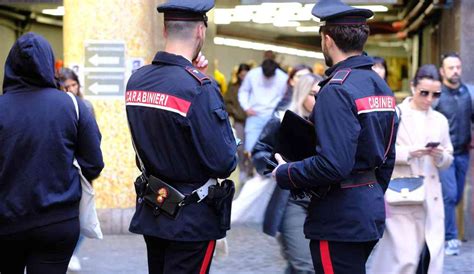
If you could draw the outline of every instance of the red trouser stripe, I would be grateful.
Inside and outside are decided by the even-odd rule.
[[[324,272],[324,274],[334,274],[334,272],[333,268],[329,251],[329,248],[328,241],[320,241],[320,251],[322,264]]]
[[[204,259],[200,270],[200,274],[206,274],[213,255],[215,243],[216,242],[215,240],[211,240],[208,245]]]

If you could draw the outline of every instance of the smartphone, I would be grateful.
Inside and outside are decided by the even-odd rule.
[[[424,146],[427,148],[435,148],[439,146],[440,144],[440,142],[429,142]]]

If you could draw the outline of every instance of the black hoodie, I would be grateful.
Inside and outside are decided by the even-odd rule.
[[[73,166],[73,158],[77,159],[86,178],[90,180],[97,178],[103,168],[102,154],[100,148],[101,136],[96,123],[82,101],[78,99],[80,119],[78,121],[73,101],[67,94],[57,89],[54,71],[54,57],[50,44],[42,37],[33,33],[27,33],[19,38],[13,46],[7,58],[3,85],[4,95],[0,97],[0,235],[9,234],[77,217],[81,190],[78,172]]]

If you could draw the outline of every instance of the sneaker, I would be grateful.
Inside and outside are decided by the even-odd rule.
[[[68,271],[76,272],[81,270],[81,266],[79,258],[77,256],[73,255],[70,260],[69,264],[68,265]]]
[[[458,255],[459,255],[460,251],[460,241],[456,239],[451,239],[453,240],[446,241],[445,248],[445,255],[449,256]]]

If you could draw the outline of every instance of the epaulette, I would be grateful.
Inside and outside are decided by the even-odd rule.
[[[210,78],[206,75],[202,73],[197,69],[195,67],[188,66],[184,68],[187,70],[186,71],[192,75],[195,79],[199,81],[201,85],[212,82],[211,81]]]
[[[329,84],[338,84],[342,85],[347,78],[351,72],[351,69],[342,69],[338,71],[334,74],[334,75],[329,82]]]

